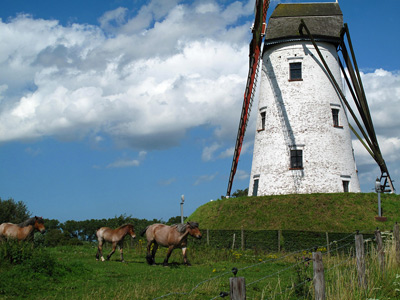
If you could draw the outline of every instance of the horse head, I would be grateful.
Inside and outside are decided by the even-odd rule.
[[[202,238],[202,235],[198,227],[200,225],[196,222],[187,222],[186,226],[188,230],[190,235],[195,238],[200,239]]]
[[[129,224],[128,225],[128,232],[131,236],[132,238],[136,238],[136,236],[133,225]]]
[[[39,217],[35,216],[35,219],[34,228],[42,233],[44,233],[46,229],[45,230],[44,222],[42,217]]]

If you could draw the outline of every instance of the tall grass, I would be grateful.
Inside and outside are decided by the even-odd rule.
[[[124,253],[126,263],[120,263],[119,255],[113,256],[109,262],[100,262],[95,260],[96,244],[88,244],[81,246],[67,246],[45,249],[33,249],[33,254],[17,265],[6,260],[0,269],[0,299],[21,299],[27,297],[31,299],[151,299],[166,295],[165,300],[190,299],[213,299],[222,291],[229,292],[229,278],[234,276],[231,272],[232,267],[237,267],[239,271],[237,276],[245,277],[246,283],[247,299],[262,300],[269,299],[280,300],[313,299],[313,277],[312,262],[304,258],[311,257],[311,253],[306,251],[297,253],[270,253],[256,249],[243,251],[210,247],[205,245],[189,246],[188,255],[193,267],[187,267],[182,264],[182,252],[176,249],[170,259],[170,267],[166,268],[161,265],[166,253],[165,247],[158,250],[156,257],[157,266],[147,266],[145,259],[145,244],[138,242],[134,244],[127,243]],[[326,285],[326,299],[335,300],[400,299],[400,269],[396,259],[394,244],[390,235],[385,241],[385,272],[381,270],[374,244],[368,241],[366,251],[366,265],[367,289],[359,288],[354,248],[348,252],[332,253],[328,254],[325,249],[318,249],[324,253],[323,259]],[[105,252],[111,250],[107,245]]]
[[[360,287],[356,265],[356,258],[353,251],[346,255],[333,256],[327,259],[325,266],[326,294],[327,299],[332,300],[378,299],[400,299],[400,271],[399,264],[396,260],[396,251],[392,236],[388,236],[385,240],[384,245],[384,269],[380,264],[375,244],[371,242],[367,241],[365,246],[366,258],[366,275],[367,288]]]

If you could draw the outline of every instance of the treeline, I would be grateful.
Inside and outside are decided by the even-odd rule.
[[[36,244],[42,244],[46,246],[71,245],[78,245],[83,243],[96,241],[96,230],[101,227],[105,227],[116,228],[124,224],[130,223],[134,225],[135,231],[138,238],[142,230],[148,226],[155,223],[162,223],[170,225],[176,223],[180,223],[180,216],[172,217],[166,222],[161,220],[155,219],[151,220],[134,218],[130,216],[121,215],[106,219],[94,219],[79,221],[69,220],[63,223],[56,219],[46,219],[44,216],[44,224],[46,228],[46,233],[43,235],[36,233],[34,237]],[[6,222],[18,224],[31,217],[31,215],[26,206],[22,201],[16,202],[11,198],[7,200],[2,200],[0,197],[0,224]]]
[[[55,219],[44,219],[44,223],[46,228],[46,233],[43,237],[45,246],[53,246],[69,244],[81,244],[84,242],[91,242],[96,241],[96,230],[102,227],[116,228],[124,224],[130,223],[134,225],[135,231],[138,238],[139,238],[140,232],[149,225],[156,223],[170,223],[171,220],[176,218],[171,218],[168,222],[164,222],[161,220],[155,219],[151,220],[134,218],[130,216],[121,215],[113,218],[105,219],[94,219],[79,221],[69,220],[63,223],[62,223]],[[40,238],[36,234],[35,238]]]

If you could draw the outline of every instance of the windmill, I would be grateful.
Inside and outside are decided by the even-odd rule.
[[[395,192],[394,187],[378,144],[355,57],[347,24],[343,24],[343,16],[338,3],[305,3],[303,4],[278,4],[269,21],[264,42],[260,97],[252,167],[249,189],[249,195],[327,192],[359,192],[360,190],[350,134],[351,130],[379,165],[381,172],[382,190],[386,192]],[[254,93],[261,43],[264,36],[260,19],[264,22],[269,2],[257,1],[256,6],[256,17],[250,49],[250,67],[227,193],[229,197],[240,154],[241,148]],[[360,122],[343,93],[341,75],[344,77],[361,119]],[[347,110],[353,118],[361,135],[348,122]],[[345,71],[346,66],[349,76]]]
[[[253,36],[249,46],[249,69],[241,114],[237,136],[233,159],[229,179],[227,191],[226,195],[229,197],[231,192],[233,181],[237,168],[248,121],[254,97],[258,74],[258,68],[261,55],[261,47],[265,33],[266,25],[265,21],[270,0],[256,0],[255,7],[255,20],[252,29]]]

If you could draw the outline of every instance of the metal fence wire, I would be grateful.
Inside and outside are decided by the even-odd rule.
[[[278,248],[285,252],[278,258],[264,260],[238,269],[235,271],[243,271],[250,268],[257,267],[272,261],[277,262],[291,256],[296,256],[300,254],[310,255],[314,251],[322,251],[327,255],[344,253],[348,254],[347,259],[327,269],[327,272],[347,262],[353,258],[355,232],[349,233],[331,233],[283,231],[277,231],[273,230],[267,231],[221,230],[205,230],[207,237],[199,241],[193,239],[193,243],[197,246],[205,246],[230,249],[228,248],[233,248],[237,249],[245,245],[245,249],[251,249],[256,247],[264,250],[273,249],[274,252]],[[153,299],[153,300],[165,298],[174,295],[186,296],[190,298],[191,294],[205,283],[223,277],[227,278],[232,277],[232,271],[225,272],[197,283],[189,292],[172,292]],[[300,260],[288,265],[281,269],[273,273],[266,274],[246,284],[247,287],[272,277],[279,276],[281,273],[289,271],[304,263],[305,262]],[[303,281],[283,290],[280,294],[285,293],[301,285],[306,284],[312,280],[308,278]],[[211,299],[223,298],[229,295],[225,292],[222,292]],[[300,247],[292,251],[286,251],[302,244],[310,245],[306,248]],[[375,238],[373,234],[364,233],[364,237],[372,239]],[[295,240],[299,238],[302,240]]]
[[[325,251],[334,251],[335,249],[345,251],[349,251],[351,247],[342,246],[347,243],[346,239],[353,238],[353,233],[333,233],[305,231],[275,230],[220,230],[202,229],[203,239],[190,241],[194,245],[205,245],[218,248],[233,249],[240,249],[244,250],[249,249],[255,249],[273,252],[281,252],[279,251],[290,252],[297,251],[298,249],[311,248],[319,245],[326,248]],[[364,238],[372,238],[373,234],[366,233]]]

